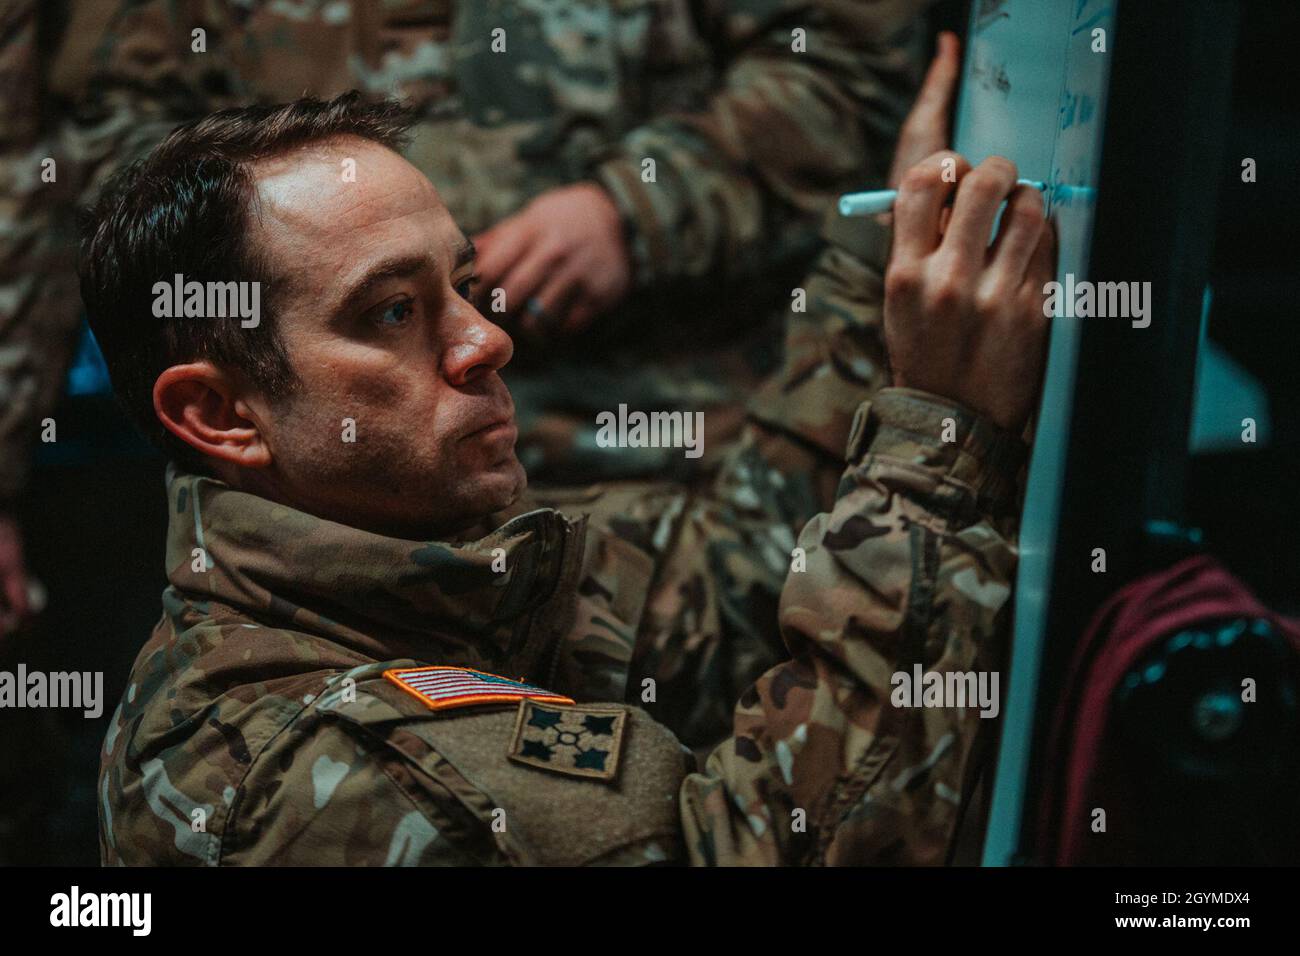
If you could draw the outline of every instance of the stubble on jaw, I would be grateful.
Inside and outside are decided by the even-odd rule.
[[[281,464],[278,499],[297,498],[286,503],[339,523],[394,536],[423,540],[453,535],[516,503],[527,488],[527,477],[511,448],[485,469],[478,469],[489,481],[471,478],[470,470],[456,463],[457,442],[450,443],[438,451],[446,457],[426,462],[412,456],[421,449],[411,446],[408,429],[420,426],[356,418],[356,442],[342,441],[343,415],[309,408],[299,394],[278,407],[279,461],[292,463],[287,471]],[[512,466],[517,473],[506,501],[499,500],[499,474]],[[356,506],[363,501],[371,506],[360,512]]]

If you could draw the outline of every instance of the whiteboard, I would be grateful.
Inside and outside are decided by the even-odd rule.
[[[991,155],[1003,155],[1017,163],[1020,177],[1046,181],[1048,214],[1055,224],[1058,238],[1058,282],[1071,272],[1078,281],[1087,276],[1114,31],[1114,13],[1118,0],[974,0],[968,34],[954,145],[974,165]],[[1037,682],[1041,662],[1055,542],[1060,511],[1081,318],[1053,318],[1042,405],[1036,425],[1020,539],[1020,557],[1015,594],[1013,649],[993,798],[984,850],[985,865],[1008,865],[1018,845],[1035,718]],[[1100,29],[1105,51],[1094,51]]]

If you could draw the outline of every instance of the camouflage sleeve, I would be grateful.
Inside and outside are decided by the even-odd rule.
[[[269,756],[255,765],[232,810],[233,822],[223,842],[221,862],[226,866],[371,866],[483,865],[497,862],[496,855],[482,837],[483,827],[450,811],[457,805],[456,794],[445,793],[440,800],[431,791],[437,783],[424,777],[416,781],[418,770],[354,727],[342,722],[317,722],[306,732],[288,731]]]
[[[79,310],[69,237],[60,229],[57,152],[41,122],[47,105],[40,73],[39,5],[32,0],[7,5],[0,15],[0,123],[0,309],[0,503],[17,495],[24,483],[29,459],[28,450],[39,420],[56,402]]]
[[[464,707],[436,714],[381,674],[401,660],[363,665],[348,672],[355,684],[337,677],[260,750],[225,800],[229,807],[219,850],[223,865],[399,866],[416,865],[649,865],[681,860],[680,835],[672,796],[686,771],[695,767],[677,740],[644,713],[606,706],[601,713],[625,713],[626,725],[619,731],[622,784],[613,788],[585,777],[543,771],[507,758],[521,714],[516,706]],[[258,739],[245,730],[241,739],[251,752]],[[220,751],[211,758],[229,761]]]
[[[745,278],[812,250],[821,215],[839,193],[883,175],[919,73],[917,17],[930,0],[863,0],[854,3],[732,0],[711,0],[699,11],[726,66],[721,86],[701,110],[664,113],[624,135],[615,153],[597,164],[594,177],[612,194],[625,219],[638,283],[645,286],[680,277]]]
[[[781,597],[778,620],[792,659],[768,671],[742,696],[735,710],[734,735],[712,752],[704,771],[688,778],[681,789],[681,813],[688,848],[696,864],[939,863],[954,834],[964,773],[981,720],[978,710],[938,703],[926,708],[895,704],[894,674],[914,675],[914,666],[941,675],[994,673],[1002,664],[1016,554],[1013,542],[1017,479],[1026,452],[1021,441],[958,406],[919,391],[888,388],[861,409],[850,440],[849,462],[834,509],[806,525]]]
[[[837,479],[844,463],[844,451],[854,416],[861,403],[891,382],[883,332],[884,274],[892,232],[875,219],[845,218],[834,209],[828,212],[820,235],[827,241],[799,290],[803,300],[792,297],[785,319],[781,364],[747,402],[747,413],[765,430],[789,437],[818,453]],[[831,501],[825,501],[820,510],[828,509]]]

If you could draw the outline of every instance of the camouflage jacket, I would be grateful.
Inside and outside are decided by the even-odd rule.
[[[974,741],[992,725],[967,708],[893,706],[890,675],[919,665],[939,673],[1001,669],[1014,560],[1015,488],[1023,444],[963,409],[920,392],[885,388],[856,417],[834,509],[810,521],[783,560],[790,568],[766,623],[790,653],[737,696],[731,732],[699,770],[671,731],[667,697],[647,692],[637,656],[647,640],[691,643],[691,616],[654,610],[685,582],[710,579],[724,595],[729,567],[699,540],[727,540],[735,530],[707,526],[728,509],[649,507],[648,550],[592,507],[525,511],[476,541],[426,543],[388,539],[317,519],[204,478],[176,475],[170,483],[169,578],[162,619],[137,660],[105,741],[99,793],[102,854],[106,863],[277,864],[941,863],[952,841]],[[503,693],[447,705],[426,686],[430,666],[473,668]],[[744,608],[698,607],[726,617]],[[632,662],[621,673],[607,664],[620,656]],[[947,419],[957,440],[940,440]]]
[[[75,241],[71,218],[65,214],[73,201],[68,165],[56,143],[58,133],[50,119],[43,81],[41,36],[38,27],[38,0],[18,0],[0,6],[0,146],[0,507],[19,493],[26,477],[29,443],[35,440],[39,419],[52,410],[60,394],[80,314],[75,263]]]
[[[624,307],[562,355],[521,346],[511,382],[520,400],[524,462],[533,470],[567,459],[555,477],[606,473],[610,467],[663,473],[662,455],[592,456],[569,418],[539,419],[533,410],[606,402],[611,381],[640,406],[706,409],[712,434],[723,435],[727,407],[768,369],[753,316],[766,315],[802,273],[815,249],[818,218],[839,193],[881,176],[919,73],[915,20],[931,0],[590,0],[584,2],[403,0],[381,4],[330,0],[215,2],[208,0],[73,0],[60,4],[21,0],[6,13],[0,40],[0,72],[10,92],[0,110],[0,228],[17,240],[0,248],[0,397],[0,497],[18,490],[38,415],[56,398],[80,307],[73,272],[72,205],[92,199],[111,171],[150,149],[176,122],[229,106],[350,90],[405,97],[422,112],[408,156],[434,181],[458,223],[473,235],[547,189],[585,179],[603,183],[624,216],[638,290]],[[56,183],[40,180],[44,157],[58,161]],[[594,382],[589,356],[594,347],[606,355]],[[680,339],[690,328],[695,354],[683,357]],[[734,347],[739,333],[752,333],[749,349]],[[633,330],[636,348],[619,351]]]

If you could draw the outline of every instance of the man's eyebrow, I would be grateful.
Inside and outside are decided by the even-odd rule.
[[[474,262],[477,257],[477,251],[472,241],[467,238],[462,237],[462,241],[456,250],[456,254],[452,269],[453,272],[457,269]]]
[[[361,306],[374,287],[389,279],[410,277],[425,269],[436,268],[436,260],[430,254],[414,254],[381,261],[370,269],[344,296],[340,305],[334,312],[338,315],[349,314]],[[462,237],[462,241],[456,248],[455,259],[451,267],[452,272],[474,261],[478,252],[470,239]]]
[[[371,268],[344,296],[336,313],[343,314],[348,313],[361,306],[374,287],[388,279],[408,277],[434,265],[432,257],[426,254],[415,254],[382,261]]]

